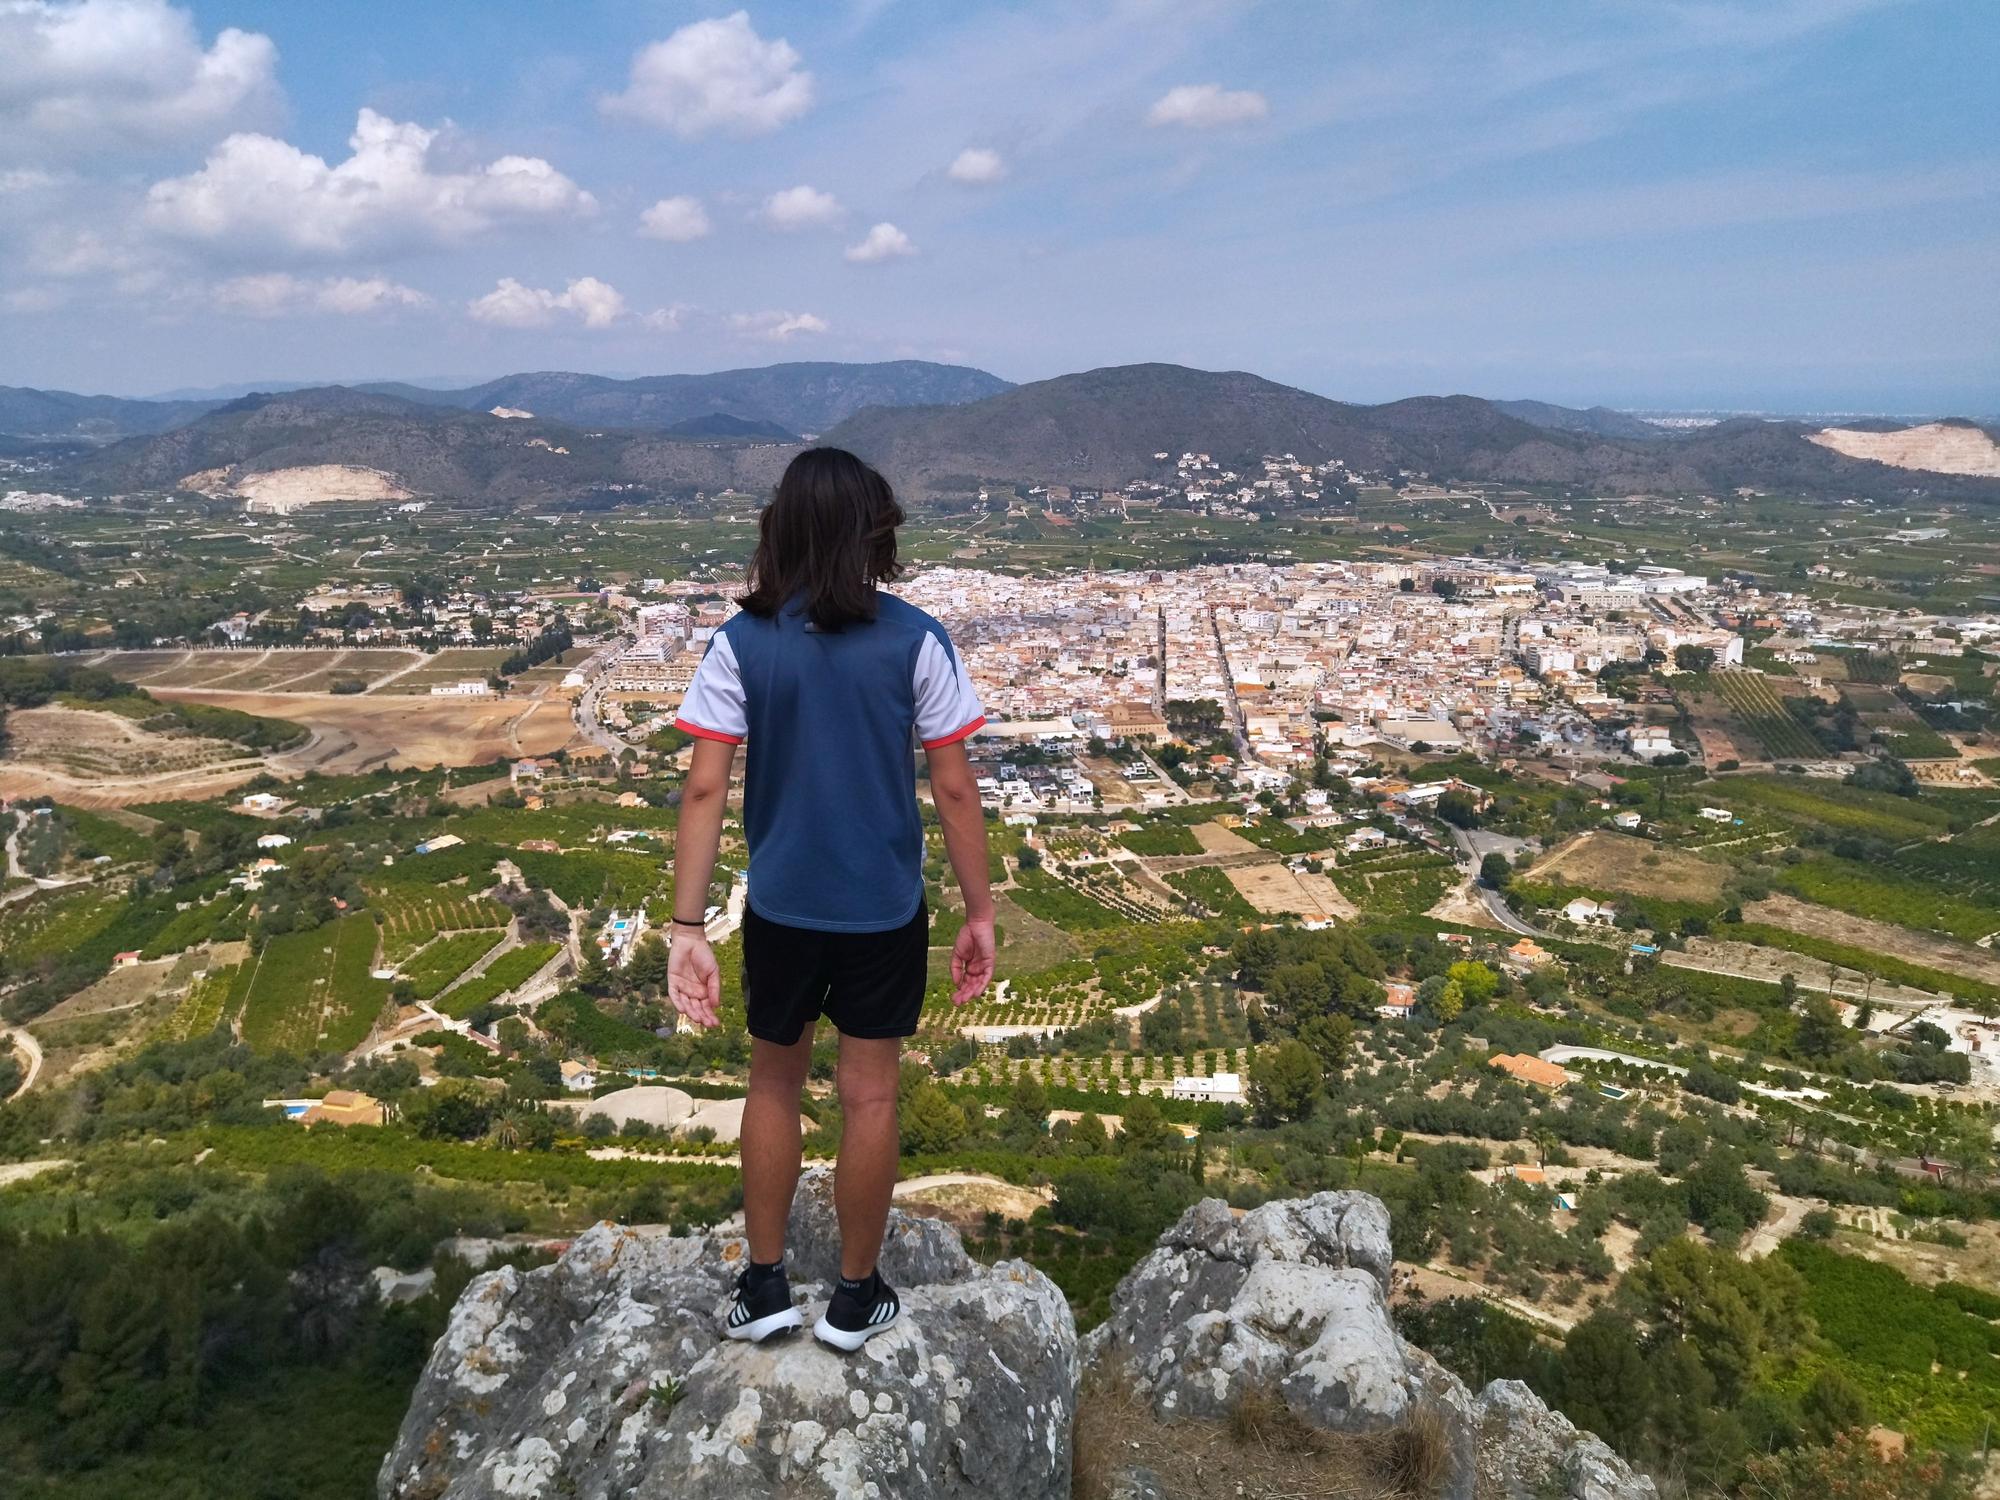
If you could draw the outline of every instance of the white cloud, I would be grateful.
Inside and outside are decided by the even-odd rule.
[[[764,312],[731,314],[728,320],[730,327],[739,334],[774,342],[785,342],[800,334],[816,335],[826,333],[830,326],[826,320],[812,313],[773,310]]]
[[[395,121],[364,107],[349,142],[353,155],[335,166],[272,136],[233,134],[214,149],[199,172],[154,184],[147,194],[145,217],[155,228],[185,239],[327,257],[408,243],[454,242],[509,222],[566,218],[595,212],[594,197],[540,157],[504,156],[471,170],[439,170],[431,159],[440,131]]]
[[[205,49],[190,13],[159,0],[0,0],[0,151],[87,151],[111,146],[153,150],[209,135],[231,124],[273,117],[280,100],[275,78],[276,48],[266,35],[224,28]]]
[[[707,236],[712,228],[709,216],[700,200],[689,196],[674,196],[659,200],[641,215],[639,233],[643,237],[678,243],[690,242]]]
[[[979,186],[990,185],[1001,181],[1007,174],[1006,164],[998,151],[989,148],[973,147],[961,151],[948,168],[947,175],[951,181],[966,185]]]
[[[46,171],[29,168],[15,169],[0,169],[0,196],[12,194],[33,192],[55,186],[59,178]]]
[[[641,323],[650,330],[665,333],[678,332],[684,325],[687,314],[693,310],[681,303],[672,306],[657,308],[640,316]]]
[[[804,184],[770,194],[761,209],[764,221],[773,228],[788,232],[835,223],[844,215],[844,209],[833,195]]]
[[[609,328],[625,311],[624,298],[614,287],[592,276],[571,280],[562,293],[527,286],[512,277],[501,279],[494,290],[468,304],[469,314],[477,320],[508,328],[543,328],[555,322],[559,314],[575,315],[587,329]]]
[[[813,101],[813,75],[799,68],[800,56],[784,39],[767,41],[758,36],[745,12],[692,23],[641,50],[633,59],[626,91],[601,100],[603,111],[669,129],[686,139],[719,130],[742,137],[767,134],[805,113]]]
[[[0,310],[17,314],[28,314],[52,311],[65,306],[69,300],[68,289],[42,286],[29,286],[10,290],[0,295]]]
[[[64,279],[72,279],[130,274],[146,269],[145,259],[129,246],[90,228],[72,228],[50,225],[37,235],[26,260],[39,274]]]
[[[918,252],[907,234],[892,223],[882,222],[874,225],[860,242],[848,248],[844,257],[850,262],[861,264],[877,263],[895,258],[913,256]]]
[[[1147,115],[1147,124],[1154,126],[1183,126],[1201,129],[1214,128],[1263,119],[1269,114],[1268,102],[1261,93],[1247,90],[1229,91],[1214,83],[1176,86],[1154,103]]]
[[[260,317],[276,317],[311,312],[351,315],[427,305],[430,299],[420,291],[382,278],[329,277],[321,279],[302,278],[281,272],[242,276],[222,283],[215,290],[215,300],[223,309]]]

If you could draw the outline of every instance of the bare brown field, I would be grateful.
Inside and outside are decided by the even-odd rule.
[[[14,712],[9,718],[9,762],[26,768],[48,770],[76,779],[134,777],[206,769],[248,758],[240,748],[221,740],[155,733],[118,714],[50,705]]]
[[[1217,822],[1211,821],[1193,825],[1192,832],[1205,852],[1217,854],[1238,854],[1254,852],[1260,847]]]
[[[1967,944],[1814,904],[1780,893],[1744,907],[1745,919],[1873,951],[1921,965],[1992,983],[2000,983],[2000,956]]]
[[[1355,910],[1324,876],[1300,877],[1284,864],[1275,862],[1237,866],[1225,870],[1228,879],[1249,904],[1265,915],[1295,915],[1310,919],[1353,915]],[[1310,889],[1304,882],[1309,879],[1315,883]],[[1326,893],[1331,893],[1334,905],[1329,903]]]
[[[1557,880],[1592,889],[1651,895],[1670,900],[1703,901],[1719,898],[1727,872],[1725,867],[1684,851],[1665,847],[1629,835],[1601,831],[1587,833],[1547,855],[1527,872],[1530,880],[1550,882]]]
[[[501,756],[546,755],[570,743],[573,733],[565,702],[490,698],[459,699],[389,695],[341,695],[293,692],[263,693],[168,688],[159,697],[218,705],[306,724],[316,732],[316,742],[301,750],[273,757],[271,770],[280,775],[314,769],[334,773],[384,766],[393,768],[480,764]]]
[[[87,665],[111,672],[125,680],[142,683],[150,678],[187,660],[192,653],[179,650],[159,650],[155,651],[111,651],[88,660]]]

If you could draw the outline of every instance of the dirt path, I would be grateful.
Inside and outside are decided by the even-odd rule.
[[[341,666],[353,653],[351,649],[344,648],[335,653],[332,660],[318,666],[309,668],[273,682],[265,684],[255,690],[267,692],[283,691],[291,684],[309,679],[322,673],[330,673]],[[224,679],[216,679],[205,686],[226,686]]]
[[[27,1030],[11,1029],[0,1029],[0,1044],[10,1043],[26,1056],[28,1064],[23,1081],[10,1098],[17,1098],[27,1092],[35,1083],[42,1069],[44,1058],[39,1042]]]
[[[227,684],[230,679],[241,677],[262,667],[273,654],[272,649],[266,648],[259,652],[248,662],[217,675],[209,679],[207,685],[218,686]]]
[[[1744,1259],[1762,1258],[1776,1249],[1780,1243],[1795,1233],[1806,1214],[1818,1205],[1804,1200],[1771,1193],[1771,1202],[1776,1211],[1776,1216],[1759,1225],[1743,1244],[1740,1253]]]
[[[368,690],[371,693],[377,692],[413,672],[420,670],[432,660],[430,656],[419,653],[415,655],[408,665],[394,670],[371,683]]]
[[[68,1159],[51,1159],[16,1163],[0,1164],[0,1187],[27,1180],[35,1176],[72,1165]]]
[[[1408,1266],[1398,1262],[1397,1277],[1402,1284],[1413,1286],[1429,1299],[1471,1296],[1499,1306],[1537,1325],[1565,1334],[1580,1320],[1576,1314],[1555,1311],[1496,1292],[1483,1283],[1454,1270],[1435,1266]]]
[[[1494,918],[1478,892],[1476,877],[1467,877],[1443,896],[1426,914],[1439,921],[1487,930],[1505,930]]]

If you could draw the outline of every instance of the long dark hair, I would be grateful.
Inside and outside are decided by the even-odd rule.
[[[759,540],[750,565],[747,592],[736,601],[750,614],[769,618],[789,604],[803,610],[818,629],[832,631],[857,621],[873,620],[877,612],[876,586],[900,575],[894,530],[905,518],[889,484],[877,471],[843,449],[821,447],[803,451],[792,460],[759,520]]]

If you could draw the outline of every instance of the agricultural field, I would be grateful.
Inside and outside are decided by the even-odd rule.
[[[9,742],[3,770],[40,771],[51,781],[86,785],[94,782],[164,777],[176,773],[210,771],[248,758],[244,748],[224,740],[156,732],[120,713],[52,705],[15,711],[9,715]]]
[[[1423,851],[1414,853],[1393,849],[1360,861],[1348,861],[1327,873],[1342,895],[1363,914],[1391,917],[1420,916],[1438,903],[1458,881],[1456,864],[1446,855]]]
[[[1544,883],[1573,885],[1604,891],[1628,891],[1680,901],[1712,901],[1719,898],[1728,868],[1691,854],[1622,833],[1599,831],[1586,833],[1549,853],[1527,871],[1527,878]]]
[[[181,1041],[206,1036],[234,1014],[230,1004],[240,970],[233,966],[213,970],[192,982],[172,1012],[160,1026],[158,1034],[162,1039]]]
[[[1787,710],[1783,696],[1763,673],[1744,670],[1723,670],[1676,680],[1676,693],[1688,702],[1693,713],[1711,712],[1704,701],[1712,697],[1723,705],[1731,738],[1740,745],[1747,741],[1758,752],[1754,759],[1819,759],[1826,753],[1821,745]]]
[[[1806,1289],[1806,1306],[1841,1370],[1864,1390],[1876,1419],[1908,1433],[1916,1442],[1974,1444],[1984,1439],[2000,1402],[2000,1326],[1934,1289],[1912,1283],[1892,1268],[1793,1238],[1780,1251],[1801,1273]]]
[[[1714,783],[1711,789],[1716,802],[1733,808],[1746,807],[1770,813],[1792,823],[1819,827],[1834,833],[1851,833],[1898,842],[1930,838],[1947,831],[1957,819],[1935,797],[1911,798],[1853,788],[1830,780],[1791,776],[1759,775],[1734,777]]]
[[[106,929],[118,915],[119,898],[115,892],[97,886],[49,893],[0,908],[0,951],[21,962],[62,955],[77,949]]]
[[[249,902],[237,892],[225,891],[206,899],[196,899],[186,911],[177,913],[144,945],[143,956],[149,959],[184,951],[209,941],[219,934],[240,936],[247,919]]]
[[[364,1039],[388,996],[388,985],[371,977],[377,943],[375,924],[367,913],[355,913],[318,928],[272,937],[252,964],[242,1015],[242,1035],[246,1044],[263,1051],[284,1050],[299,1054],[322,1050],[347,1051]]]
[[[1168,873],[1161,877],[1171,887],[1199,905],[1206,913],[1226,919],[1256,920],[1260,910],[1246,899],[1230,878],[1233,872],[1211,867],[1198,867],[1193,869]]]
[[[1128,918],[1039,870],[1022,870],[1017,873],[1015,885],[1010,894],[1014,902],[1032,915],[1070,932],[1096,932],[1121,927],[1127,924]]]
[[[369,891],[369,905],[381,919],[382,957],[387,964],[399,964],[442,933],[505,928],[512,916],[501,904],[451,886],[416,886],[400,883],[386,889]]]
[[[509,950],[495,958],[482,973],[443,992],[434,1008],[455,1019],[460,1019],[519,986],[541,971],[562,950],[563,944],[551,941],[526,945]]]
[[[508,855],[530,885],[549,890],[571,908],[587,909],[597,905],[630,909],[644,902],[650,896],[666,888],[669,873],[663,864],[641,856],[597,850],[581,850],[553,854],[539,851],[513,850]]]
[[[427,1000],[435,996],[463,974],[503,940],[504,934],[499,930],[459,932],[436,938],[412,957],[403,961],[399,969],[401,982],[407,984],[414,999]]]
[[[1203,846],[1188,828],[1175,824],[1160,824],[1127,831],[1117,835],[1117,843],[1129,851],[1144,856],[1176,856],[1201,854]]]
[[[1892,869],[1835,858],[1822,858],[1786,868],[1777,883],[1783,889],[1808,901],[1902,927],[1939,932],[1974,944],[2000,931],[2000,905],[1957,897],[1924,880]]]

